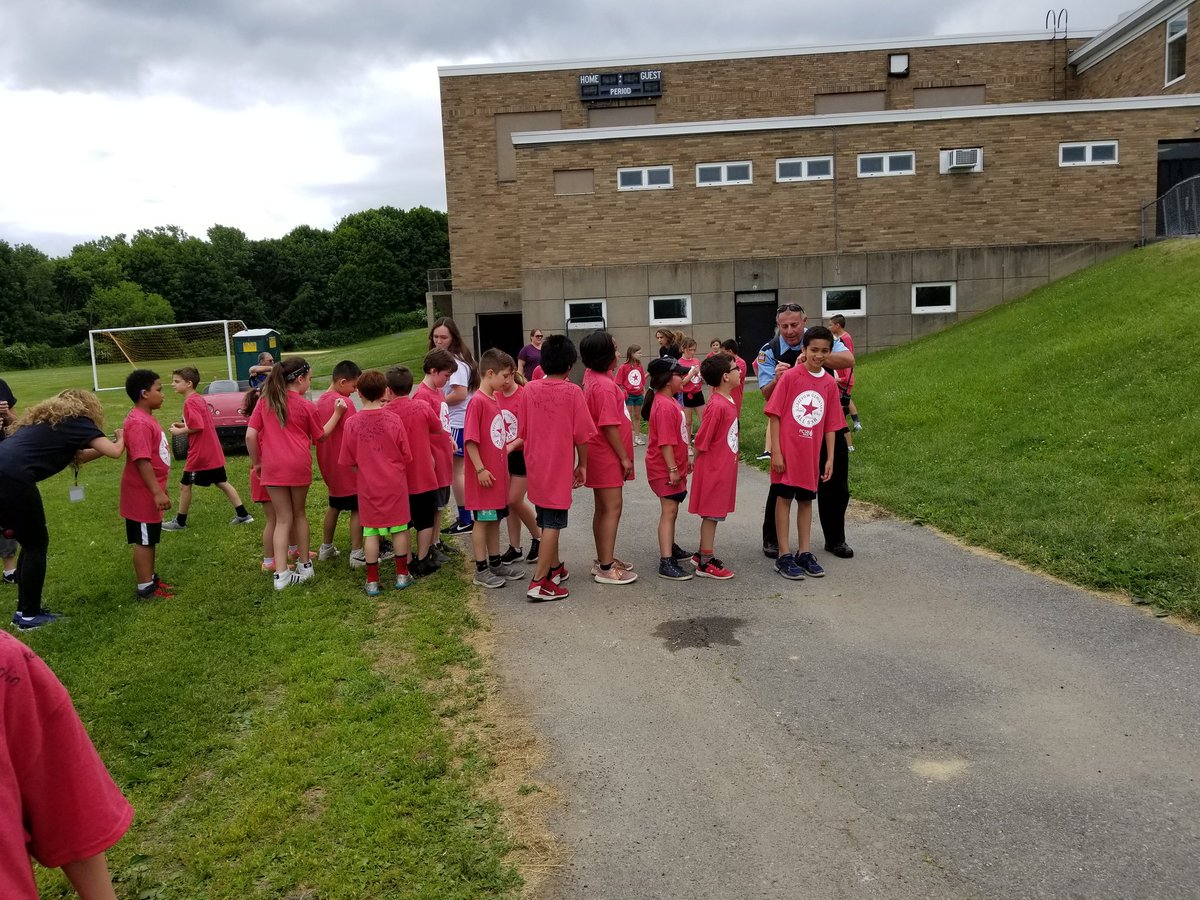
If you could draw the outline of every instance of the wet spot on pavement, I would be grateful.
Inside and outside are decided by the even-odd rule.
[[[735,637],[734,632],[747,623],[745,619],[726,617],[706,617],[666,621],[658,626],[653,634],[664,641],[666,648],[673,652],[685,648],[708,648],[715,644],[730,646],[740,646],[741,642]]]
[[[911,769],[916,775],[931,781],[949,781],[962,775],[967,771],[968,762],[960,758],[950,758],[948,759],[919,759],[912,762]]]

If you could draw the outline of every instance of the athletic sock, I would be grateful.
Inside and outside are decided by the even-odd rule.
[[[176,518],[177,523],[181,526],[186,526],[188,514],[182,513],[177,513]]]
[[[151,582],[143,583],[139,583],[137,587],[139,591],[145,591],[156,583],[152,580]]]
[[[498,567],[501,563],[500,559],[500,555],[489,555],[488,560],[488,565],[491,567]]]
[[[476,560],[476,568],[477,572],[483,572],[487,570],[488,566],[488,562],[485,558],[485,560]]]
[[[243,503],[243,505],[236,506],[235,511],[236,516],[240,518],[245,518],[248,514],[246,508]]]
[[[606,572],[610,571],[613,567],[614,563],[611,562],[607,564],[600,564],[600,570]]]
[[[852,420],[853,421],[857,423],[861,420],[857,414],[856,414],[851,416]]]
[[[379,566],[378,561],[374,563],[367,563],[366,567],[367,573],[367,582],[378,582],[379,578]]]
[[[407,559],[398,555],[395,558],[397,575],[400,576],[409,574],[409,564]]]
[[[274,557],[267,557],[263,556],[263,566],[269,566],[274,567]]]
[[[458,510],[458,518],[460,523],[465,524],[472,524],[473,520],[471,513],[467,511],[465,507],[459,505]]]
[[[288,552],[289,556],[293,556],[298,554],[298,549],[299,551],[298,545],[288,545]]]
[[[713,556],[713,552],[708,552],[700,551],[700,563],[701,567],[705,566],[712,560]]]

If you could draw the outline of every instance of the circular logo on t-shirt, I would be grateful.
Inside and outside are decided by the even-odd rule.
[[[506,425],[503,413],[497,413],[492,420],[489,431],[492,442],[496,448],[501,449],[505,446],[506,440]]]
[[[727,443],[730,449],[733,453],[737,454],[739,450],[739,422],[735,419],[731,424],[727,434]]]
[[[692,375],[689,379],[689,383],[693,385],[700,385],[702,378],[697,370],[697,373]]]
[[[443,401],[440,406],[440,416],[443,430],[449,433],[451,429],[448,404]]]
[[[510,443],[516,440],[518,435],[518,422],[516,416],[511,410],[504,409],[500,411],[504,421],[505,431],[505,444]]]
[[[792,416],[802,427],[811,428],[823,421],[825,404],[824,398],[817,392],[807,389],[797,396],[792,405]]]
[[[641,387],[643,376],[641,370],[633,369],[628,372],[627,379],[628,384],[633,388]]]
[[[171,459],[169,444],[164,432],[160,437],[159,455],[165,465],[169,467]]]

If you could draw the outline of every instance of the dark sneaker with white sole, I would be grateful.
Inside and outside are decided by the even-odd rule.
[[[18,612],[14,613],[11,621],[13,625],[22,631],[27,631],[36,629],[52,623],[58,620],[59,616],[48,611],[43,612],[30,616],[25,616]]]
[[[678,581],[689,580],[694,577],[694,573],[680,566],[675,559],[661,559],[657,573],[659,577],[670,580]]]
[[[804,571],[797,563],[794,556],[790,553],[781,556],[776,560],[775,569],[781,576],[790,580],[803,580],[805,577]]]
[[[806,576],[815,578],[825,576],[825,571],[811,552],[802,552],[796,558],[797,564],[804,572]]]

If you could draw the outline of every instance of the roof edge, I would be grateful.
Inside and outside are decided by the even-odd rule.
[[[1151,0],[1093,38],[1086,44],[1070,54],[1069,62],[1076,66],[1076,72],[1081,73],[1103,60],[1189,6],[1193,0]]]

